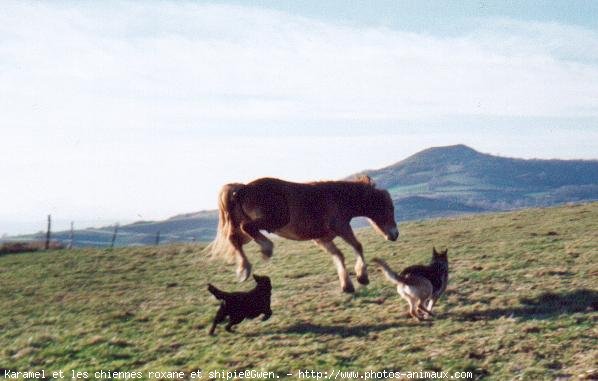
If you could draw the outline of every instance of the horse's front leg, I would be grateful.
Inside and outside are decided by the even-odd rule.
[[[369,284],[369,280],[367,272],[367,267],[365,263],[363,253],[363,249],[362,245],[356,238],[353,231],[349,225],[339,233],[342,239],[350,245],[354,250],[356,255],[355,272],[356,270],[357,279],[360,284],[365,285]]]
[[[330,239],[330,241],[318,239],[314,242],[332,255],[332,258],[337,270],[342,290],[347,293],[353,293],[355,290],[346,270],[344,262],[344,257],[342,253]]]

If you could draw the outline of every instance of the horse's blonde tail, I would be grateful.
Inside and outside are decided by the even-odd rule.
[[[244,184],[234,183],[224,185],[219,194],[219,220],[216,237],[204,250],[204,252],[209,252],[213,258],[218,257],[222,257],[231,262],[234,260],[236,250],[231,241],[237,236],[245,243],[245,234],[239,229],[240,219],[242,212],[239,207],[235,202],[233,198],[235,192],[239,190]]]

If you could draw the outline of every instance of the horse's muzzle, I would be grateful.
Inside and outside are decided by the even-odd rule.
[[[395,227],[389,230],[387,234],[387,240],[394,241],[395,241],[398,239],[399,235],[399,230]]]

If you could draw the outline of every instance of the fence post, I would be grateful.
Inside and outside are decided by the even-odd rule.
[[[74,245],[74,223],[75,222],[71,221],[70,230],[69,240],[68,249],[72,249]]]
[[[156,235],[156,238],[155,245],[158,246],[160,242],[160,231],[158,231]]]
[[[48,215],[47,218],[47,228],[45,246],[45,250],[49,250],[50,245],[51,233],[51,215]]]
[[[114,247],[115,242],[118,231],[119,225],[120,224],[116,223],[114,228],[114,232],[113,234],[110,248],[113,249]]]

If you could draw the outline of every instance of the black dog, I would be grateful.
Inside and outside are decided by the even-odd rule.
[[[213,294],[216,298],[222,301],[219,309],[215,317],[211,328],[208,334],[213,335],[216,327],[219,323],[222,323],[228,315],[229,320],[225,328],[228,332],[232,332],[232,326],[238,324],[246,318],[251,319],[255,318],[261,314],[265,314],[262,319],[264,321],[270,318],[272,314],[270,306],[271,290],[272,288],[270,278],[266,276],[261,276],[253,275],[257,284],[255,288],[248,292],[225,292],[218,289],[212,285],[208,283],[208,291]]]

